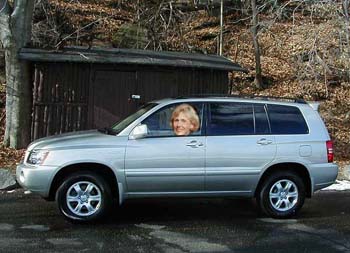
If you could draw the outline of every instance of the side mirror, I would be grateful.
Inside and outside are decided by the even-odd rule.
[[[148,132],[148,128],[146,124],[142,124],[137,126],[136,126],[132,131],[129,136],[129,139],[134,140],[143,138],[147,136]]]

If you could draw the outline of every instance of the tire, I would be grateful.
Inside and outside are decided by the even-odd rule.
[[[98,220],[105,216],[110,211],[112,204],[112,196],[110,187],[104,178],[92,172],[80,172],[67,176],[56,192],[56,200],[60,211],[68,220],[78,222],[89,222]]]
[[[303,180],[296,174],[292,172],[277,172],[269,176],[263,183],[261,187],[257,197],[257,201],[262,212],[266,215],[270,217],[277,218],[289,218],[297,214],[303,205],[305,200],[305,186]]]

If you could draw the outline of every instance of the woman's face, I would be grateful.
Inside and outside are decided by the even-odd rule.
[[[174,131],[176,135],[180,135],[182,136],[189,135],[194,128],[194,126],[186,114],[182,112],[180,112],[177,117],[175,117],[173,121],[173,125]]]

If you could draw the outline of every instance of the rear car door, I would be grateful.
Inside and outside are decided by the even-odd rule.
[[[205,185],[207,191],[223,191],[240,193],[244,195],[251,194],[257,183],[261,170],[274,159],[276,151],[275,138],[269,133],[271,132],[266,111],[266,105],[260,104],[237,102],[210,102],[208,108],[206,154],[206,168]]]

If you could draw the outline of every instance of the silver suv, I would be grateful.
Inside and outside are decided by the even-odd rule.
[[[132,198],[161,197],[255,197],[262,212],[266,215],[277,218],[287,218],[297,213],[302,206],[306,197],[311,197],[315,191],[331,185],[337,177],[338,167],[333,161],[333,146],[326,128],[318,113],[318,104],[295,100],[286,100],[266,98],[247,99],[234,97],[193,97],[189,98],[166,99],[148,103],[136,112],[110,128],[71,133],[40,139],[30,144],[23,161],[17,168],[17,180],[25,188],[49,200],[56,200],[61,213],[70,220],[89,221],[100,218],[110,211],[114,202],[121,204],[126,200]]]

